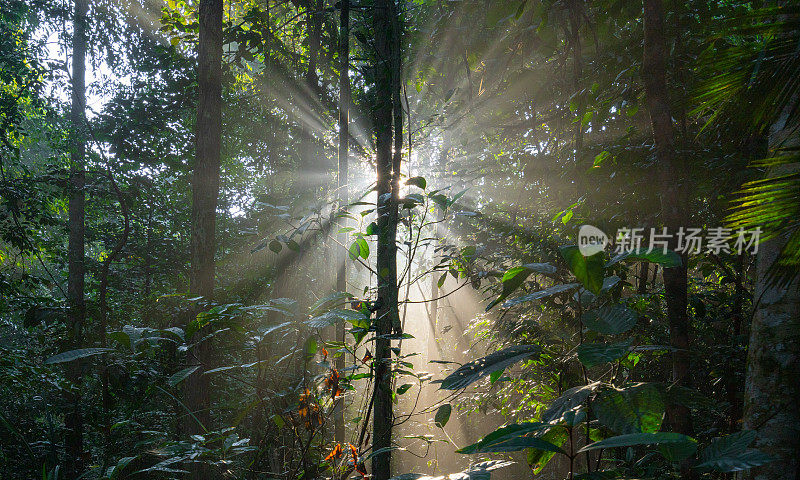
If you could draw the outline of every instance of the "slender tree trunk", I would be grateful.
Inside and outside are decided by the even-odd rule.
[[[317,71],[321,46],[322,10],[322,0],[309,0],[306,7],[306,25],[308,37],[308,67],[306,71],[305,80],[308,91],[312,98],[307,103],[311,108],[314,104],[314,99],[320,95],[320,89]],[[325,168],[319,157],[319,148],[317,140],[308,122],[303,122],[301,129],[301,180],[309,186],[314,192],[319,186],[319,179],[315,176],[309,174],[315,174],[323,172]]]
[[[221,102],[222,34],[223,0],[201,0],[199,6],[199,33],[198,76],[199,94],[195,143],[195,160],[192,190],[191,262],[190,293],[194,296],[201,296],[206,304],[213,301],[215,273],[214,255],[216,250],[215,229],[220,177],[221,133]],[[209,377],[203,374],[212,360],[211,343],[207,340],[193,349],[194,361],[201,367],[185,381],[186,403],[200,423],[207,427],[210,419],[210,392]],[[203,467],[192,468],[191,478],[199,479],[207,478],[207,472]],[[187,422],[190,427],[187,433],[201,432],[203,428],[191,417]]]
[[[655,140],[656,158],[661,171],[661,212],[662,222],[673,236],[671,248],[675,248],[675,234],[683,223],[686,201],[683,166],[674,151],[674,135],[666,79],[667,52],[664,35],[664,14],[661,0],[644,0],[644,52],[642,70],[649,112]],[[675,349],[672,354],[672,381],[681,386],[688,386],[690,382],[689,339],[689,318],[687,312],[687,258],[684,253],[681,266],[663,269],[663,276],[671,345]],[[668,420],[673,431],[685,434],[692,434],[692,423],[689,409],[685,406],[674,404],[667,407]]]
[[[109,182],[119,202],[124,221],[124,229],[116,244],[103,262],[100,274],[100,284],[98,297],[99,323],[99,328],[101,339],[101,347],[106,349],[107,345],[108,314],[109,312],[107,299],[108,293],[110,268],[112,264],[122,252],[127,242],[130,231],[130,220],[128,206],[113,176],[113,172],[109,168],[108,172]],[[111,456],[111,400],[108,355],[103,353],[102,358],[101,387],[102,393],[102,430],[103,436],[102,465],[103,469],[107,469]]]
[[[583,13],[583,0],[570,0],[568,4],[569,8],[571,41],[570,39],[573,56],[573,72],[572,70],[573,89],[577,102],[577,111],[576,109],[577,121],[575,124],[574,139],[574,158],[576,174],[577,197],[587,194],[584,181],[585,171],[581,166],[584,138],[584,129],[583,120],[585,109],[585,105],[584,96],[581,92],[581,80],[583,67],[582,48],[580,34],[581,20]]]
[[[641,262],[639,266],[639,271],[637,281],[637,294],[647,294],[647,287],[649,272],[649,264],[645,262]]]
[[[732,433],[738,430],[738,424],[742,414],[741,383],[738,378],[737,369],[735,365],[736,357],[734,354],[739,348],[741,341],[741,329],[743,312],[744,286],[744,254],[738,254],[735,264],[735,269],[734,304],[732,310],[731,321],[733,326],[731,334],[730,347],[731,351],[726,362],[727,368],[725,382],[726,396],[730,406],[728,430]]]
[[[85,229],[85,137],[86,133],[85,116],[85,78],[86,26],[88,10],[88,0],[74,0],[74,26],[72,60],[72,102],[71,119],[74,130],[74,139],[70,158],[71,162],[70,172],[68,213],[69,219],[68,254],[68,300],[69,309],[68,324],[68,348],[74,349],[83,348],[83,329],[85,321],[84,279],[85,275],[84,257],[85,253],[84,239]],[[84,470],[83,447],[83,421],[80,402],[81,398],[81,380],[82,362],[69,362],[66,368],[67,378],[72,385],[66,396],[69,407],[65,417],[66,436],[65,441],[66,456],[65,463],[65,478],[71,480],[80,476]]]
[[[338,176],[337,195],[340,206],[347,205],[349,201],[348,172],[349,154],[349,120],[351,97],[351,88],[349,78],[349,38],[350,4],[349,0],[341,0],[339,41],[338,50],[340,65],[339,91],[338,146]],[[340,248],[337,263],[338,267],[336,280],[337,290],[344,293],[347,289],[347,257],[344,249]],[[340,399],[335,409],[334,417],[335,429],[334,436],[336,441],[340,443],[344,442],[346,438],[344,418],[344,402]],[[336,340],[343,343],[345,339],[345,324],[341,321],[336,327]],[[344,372],[346,358],[342,355],[336,359],[335,367],[340,372]],[[346,241],[346,234],[340,234],[340,242],[344,245]],[[346,225],[346,217],[342,217],[342,226]]]
[[[376,139],[378,238],[377,255],[378,294],[376,315],[375,388],[373,422],[373,452],[390,446],[393,421],[391,394],[391,354],[389,337],[399,322],[396,261],[397,193],[395,175],[399,176],[399,169],[393,173],[393,167],[399,162],[392,156],[393,89],[396,84],[393,77],[397,74],[394,68],[393,16],[395,12],[392,0],[376,0],[373,7],[376,54],[376,101],[373,114]],[[391,453],[387,451],[374,456],[372,460],[372,474],[374,480],[386,480],[390,477]]]

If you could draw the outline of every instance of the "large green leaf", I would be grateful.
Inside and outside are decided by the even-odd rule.
[[[358,311],[341,309],[335,309],[318,316],[317,316],[305,321],[305,324],[311,328],[315,328],[318,329],[327,327],[334,324],[346,321],[356,325],[368,321],[368,318],[362,313]]]
[[[521,345],[506,348],[474,361],[465,364],[449,375],[443,380],[440,386],[441,389],[454,390],[465,387],[485,376],[490,374],[495,371],[503,369],[519,361],[540,353],[542,348],[537,345]]]
[[[610,388],[605,388],[599,391],[597,396],[592,403],[592,407],[599,422],[618,434],[643,433],[655,433],[660,429],[665,407],[661,393],[656,386],[649,384],[636,384],[622,389]]]
[[[554,451],[559,450],[552,450],[553,445],[541,439],[531,436],[533,433],[548,429],[549,425],[537,422],[527,422],[529,423],[513,424],[501,427],[481,439],[475,443],[458,450],[457,453],[469,454],[486,453],[507,452],[516,451],[531,447]],[[544,442],[539,446],[535,445],[536,442]],[[525,442],[532,442],[532,444],[525,444]]]
[[[490,480],[491,476],[491,472],[497,469],[505,467],[513,464],[513,462],[502,460],[483,461],[482,462],[472,465],[463,471],[444,476],[431,476],[415,473],[407,473],[394,476],[389,480]]]
[[[561,421],[566,413],[581,405],[585,404],[588,397],[600,386],[600,382],[595,382],[590,384],[573,387],[565,391],[561,396],[554,400],[541,416],[542,422],[553,424]]]
[[[697,465],[695,468],[702,470],[712,470],[720,472],[736,472],[760,466],[774,461],[774,458],[758,450],[750,449],[735,455],[730,455],[710,460]]]
[[[610,260],[606,265],[608,267],[624,260],[642,260],[658,264],[666,268],[679,267],[682,263],[680,256],[671,250],[667,250],[666,253],[661,249],[655,249],[651,250],[643,249],[637,249],[619,254]]]
[[[577,283],[571,283],[569,284],[558,284],[543,290],[538,291],[509,300],[502,305],[505,309],[521,303],[538,300],[578,288],[581,285]]]
[[[610,344],[602,343],[593,343],[580,345],[577,350],[578,358],[582,364],[589,368],[603,363],[615,361],[628,354],[630,350],[630,341]]]
[[[590,291],[596,295],[600,293],[603,286],[604,272],[604,254],[602,252],[586,257],[581,254],[577,246],[572,245],[559,248],[562,257],[565,259],[570,270],[581,283]]]
[[[440,428],[444,428],[448,422],[452,412],[452,407],[450,403],[442,405],[438,408],[434,418],[434,425]]]
[[[502,285],[502,291],[500,296],[489,304],[486,308],[486,312],[507,298],[512,293],[517,290],[532,273],[539,273],[551,275],[557,272],[556,267],[545,263],[532,263],[525,265],[514,267],[505,272],[501,279]]]
[[[751,430],[745,430],[724,436],[716,438],[712,440],[711,444],[702,451],[699,459],[701,463],[718,458],[724,457],[730,455],[736,455],[745,452],[747,448],[756,438],[756,432]]]
[[[590,329],[602,334],[609,335],[614,335],[626,332],[635,326],[637,319],[637,313],[624,305],[615,303],[603,306],[596,309],[585,312],[581,318],[584,325]]]
[[[658,432],[656,433],[638,433],[616,436],[592,443],[580,449],[577,453],[581,453],[592,450],[622,447],[648,445],[657,445],[691,443],[696,443],[696,440],[691,437],[682,434],[669,432]]]
[[[45,364],[50,364],[63,363],[101,354],[113,351],[111,348],[85,348],[83,349],[78,349],[65,352],[52,356],[44,361]]]
[[[526,455],[526,459],[529,466],[535,475],[539,474],[542,470],[557,452],[532,448],[527,450]],[[568,439],[569,435],[567,430],[560,426],[555,426],[539,437],[542,439],[556,446],[561,447]]]
[[[763,465],[773,460],[770,456],[756,450],[752,450],[747,448],[754,440],[756,436],[756,431],[746,430],[722,437],[715,438],[710,445],[701,451],[699,463],[694,467],[701,470],[712,470],[722,472],[735,472]]]

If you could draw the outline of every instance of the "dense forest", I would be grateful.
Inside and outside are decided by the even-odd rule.
[[[699,479],[800,480],[800,3],[762,0],[0,0],[0,479],[252,479],[305,480]]]

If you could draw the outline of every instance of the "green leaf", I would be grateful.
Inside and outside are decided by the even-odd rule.
[[[514,452],[530,448],[550,452],[566,454],[561,448],[541,438],[534,436],[518,436],[502,442],[495,443],[489,446],[482,448],[477,448],[474,453],[501,453]],[[460,450],[457,453],[467,453]]]
[[[691,437],[682,434],[669,432],[658,432],[656,433],[638,433],[616,436],[592,443],[580,449],[577,453],[583,453],[589,451],[600,449],[646,445],[657,445],[691,443],[696,443],[696,440]]]
[[[602,151],[602,152],[595,156],[593,164],[593,167],[598,167],[605,161],[612,157],[612,154],[608,151]]]
[[[493,384],[497,382],[500,378],[504,372],[504,368],[491,373],[490,376],[490,383]]]
[[[308,339],[306,342],[306,353],[308,357],[312,357],[317,353],[318,349],[318,342],[313,337]]]
[[[312,318],[303,322],[308,326],[317,329],[323,328],[345,321],[347,321],[353,324],[360,323],[368,319],[365,315],[359,311],[340,309],[336,309]]]
[[[588,368],[604,363],[615,361],[627,355],[630,350],[630,340],[623,342],[610,344],[602,343],[585,344],[581,345],[577,348],[578,359],[581,363]]]
[[[276,240],[273,240],[269,242],[269,249],[273,252],[277,254],[281,252],[282,248],[282,245],[280,241]]]
[[[581,319],[584,325],[590,329],[602,334],[609,335],[614,335],[626,332],[635,326],[637,319],[637,313],[624,305],[615,303],[616,304],[606,305],[586,312],[582,315]]]
[[[441,406],[437,409],[434,419],[435,426],[440,428],[444,428],[448,422],[452,411],[452,407],[449,403]]]
[[[505,302],[502,306],[505,308],[509,308],[518,304],[531,301],[535,301],[572,290],[581,286],[577,283],[572,283],[568,284],[561,284],[555,285],[546,289],[535,292],[511,299]]]
[[[557,269],[552,265],[544,263],[531,263],[525,265],[514,267],[505,272],[501,279],[502,285],[502,290],[501,295],[486,307],[486,312],[507,298],[512,293],[521,286],[526,279],[533,273],[539,273],[547,275],[552,275],[556,273]]]
[[[700,470],[712,470],[720,472],[736,472],[764,465],[775,460],[774,458],[758,450],[751,449],[738,454],[718,458],[704,462],[694,467]]]
[[[660,430],[665,407],[661,392],[654,386],[650,384],[637,384],[620,389],[612,388],[601,389],[592,404],[592,408],[599,422],[618,434],[645,433],[654,433]]]
[[[744,430],[725,436],[716,438],[712,440],[711,444],[702,451],[700,457],[700,462],[706,462],[718,458],[744,453],[749,445],[756,439],[756,432],[752,430]]]
[[[50,364],[63,363],[72,361],[113,351],[111,348],[85,348],[83,349],[78,349],[65,352],[55,355],[45,360],[43,364]]]
[[[107,472],[107,476],[110,480],[114,480],[121,477],[122,472],[127,466],[132,461],[137,457],[122,457],[117,463],[117,464],[109,468]]]
[[[348,250],[348,253],[350,260],[355,261],[360,255],[361,249],[357,241],[356,241],[351,244],[351,245]]]
[[[457,450],[457,453],[468,454],[497,452],[502,450],[494,450],[495,447],[509,441],[524,437],[535,432],[546,430],[551,426],[538,422],[525,422],[527,423],[512,424],[504,426],[485,436],[475,443]]]
[[[694,455],[697,450],[698,446],[696,442],[688,442],[686,443],[679,443],[659,445],[658,449],[662,456],[670,462],[673,463],[679,463],[688,458]]]
[[[581,126],[584,127],[588,126],[588,125],[591,121],[593,117],[594,113],[593,111],[588,111],[586,112],[585,112],[581,120]]]
[[[527,450],[527,454],[526,459],[529,466],[535,475],[539,474],[542,470],[552,458],[556,452],[531,448]],[[558,447],[562,447],[569,437],[568,432],[565,428],[557,426],[550,429],[540,437],[544,440]]]
[[[443,380],[440,386],[441,389],[452,390],[464,388],[483,377],[497,371],[505,368],[521,360],[537,355],[541,352],[541,347],[537,345],[522,345],[518,346],[511,346],[474,361],[465,364],[449,375]]]
[[[192,366],[179,371],[168,378],[167,383],[171,386],[175,386],[190,376],[195,371],[201,367],[199,366]]]
[[[405,182],[407,186],[408,185],[411,185],[416,186],[424,190],[427,187],[427,183],[425,178],[421,176],[418,176],[410,178]]]
[[[554,400],[541,416],[542,421],[546,423],[556,423],[561,421],[566,413],[585,403],[589,395],[593,392],[600,386],[600,382],[595,382],[590,384],[573,387],[565,391],[561,396]]]
[[[647,250],[645,249],[640,249],[622,253],[616,256],[607,263],[606,268],[624,260],[642,260],[658,264],[666,268],[671,268],[679,266],[682,264],[680,256],[674,252],[668,249],[665,254],[662,249]]]
[[[584,257],[579,251],[576,245],[561,247],[559,249],[562,256],[565,259],[570,270],[581,283],[590,291],[596,295],[600,293],[603,285],[604,273],[604,268],[603,251],[589,257]]]
[[[735,472],[763,465],[775,459],[759,451],[746,448],[755,440],[756,432],[749,429],[722,437],[715,438],[710,445],[701,451],[699,462],[695,467],[700,470],[712,470],[722,472]]]
[[[408,383],[410,384],[404,384],[397,388],[397,395],[401,395],[405,393],[411,388],[415,385],[413,384]]]
[[[358,238],[356,241],[359,247],[359,255],[364,259],[368,259],[370,251],[369,246],[367,242],[364,238]]]

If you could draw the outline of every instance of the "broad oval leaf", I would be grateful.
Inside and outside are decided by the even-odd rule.
[[[715,438],[709,446],[702,450],[698,464],[694,467],[704,471],[711,470],[729,473],[756,467],[773,461],[772,457],[757,450],[747,448],[754,440],[757,432],[750,430],[745,430],[722,437]]]
[[[599,422],[613,431],[620,434],[643,433],[654,433],[660,430],[665,407],[661,393],[657,387],[651,384],[637,384],[622,389],[610,388],[605,388],[599,391],[597,396],[592,403],[592,408]]]
[[[573,274],[588,290],[597,295],[600,293],[603,286],[604,274],[604,253],[602,252],[586,257],[580,252],[577,246],[571,245],[558,248],[561,254]]]
[[[577,349],[578,358],[581,363],[588,368],[605,363],[615,361],[628,354],[630,350],[630,341],[610,344],[600,343],[586,344],[580,345]]]
[[[541,351],[541,347],[537,345],[521,345],[506,348],[474,361],[465,364],[449,375],[443,380],[440,386],[441,389],[454,390],[464,388],[472,383],[493,372],[507,367],[519,361],[534,355],[538,355]]]
[[[435,427],[444,428],[448,422],[452,411],[452,407],[449,403],[443,405],[438,408],[434,418]]]
[[[549,424],[560,422],[566,413],[585,403],[589,395],[593,392],[600,386],[600,382],[595,382],[590,384],[573,387],[565,391],[561,396],[554,400],[541,416],[542,421]]]
[[[424,190],[427,186],[427,182],[425,178],[421,176],[418,176],[410,178],[405,182],[407,186],[408,185],[411,185],[416,186]]]
[[[635,326],[637,320],[637,316],[636,312],[624,305],[616,304],[607,305],[585,312],[581,318],[584,325],[590,329],[596,332],[607,335],[615,335],[626,332]]]

